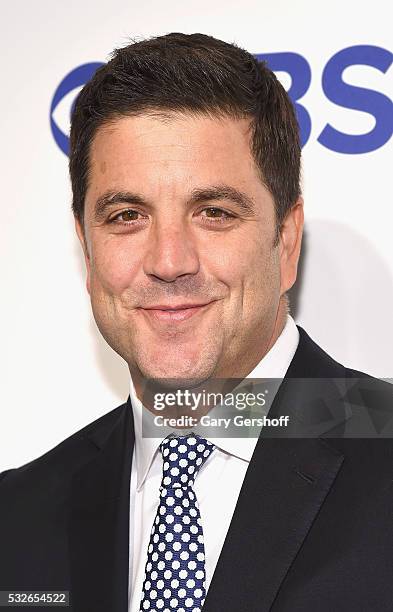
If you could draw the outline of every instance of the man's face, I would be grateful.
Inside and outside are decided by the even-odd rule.
[[[276,226],[273,198],[260,179],[250,148],[249,121],[177,114],[166,119],[143,116],[121,118],[99,129],[92,143],[90,154],[90,180],[85,202],[84,237],[80,223],[75,224],[84,249],[87,268],[87,284],[97,325],[110,346],[127,361],[137,387],[142,378],[168,378],[205,380],[210,377],[242,377],[247,375],[275,341],[285,323],[285,310],[282,296],[295,280],[302,224],[301,204],[294,208],[281,234],[279,244],[274,246]]]

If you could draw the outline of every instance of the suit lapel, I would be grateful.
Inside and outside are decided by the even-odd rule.
[[[234,612],[241,610],[264,612],[269,610],[287,573],[307,534],[341,466],[343,457],[318,440],[265,439],[260,438],[245,478],[231,523],[206,599],[203,612],[215,612],[219,610]]]
[[[321,385],[308,384],[304,379],[317,377],[327,379],[322,386],[323,397],[329,396],[329,413],[334,416],[321,430],[328,430],[345,420],[343,405],[330,379],[344,376],[344,368],[329,358],[299,327],[300,336],[299,347],[268,415],[276,417],[281,414],[298,415],[292,421],[292,438],[288,438],[288,431],[278,438],[269,428],[263,428],[246,474],[228,532],[205,601],[203,612],[227,611],[266,612],[270,610],[281,586],[317,515],[341,467],[344,457],[329,445],[327,441],[316,438],[314,428],[311,438],[308,418],[310,413],[307,407],[314,406],[321,393]]]
[[[91,453],[91,458],[75,475],[72,483],[69,534],[71,584],[70,598],[73,612],[127,612],[128,608],[129,532],[129,491],[132,455],[134,443],[134,433],[131,407],[129,398],[127,403],[121,407],[114,423],[105,422],[100,430],[95,430],[85,439]]]

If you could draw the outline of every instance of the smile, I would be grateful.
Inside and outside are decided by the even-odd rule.
[[[142,311],[151,319],[161,322],[181,322],[189,319],[199,313],[207,309],[208,306],[214,302],[212,302],[205,304],[182,306],[169,308],[169,307],[160,306],[152,308],[141,308]]]

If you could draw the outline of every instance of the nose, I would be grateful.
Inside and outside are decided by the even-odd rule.
[[[147,275],[153,275],[163,281],[171,282],[180,276],[191,274],[197,274],[199,270],[199,259],[194,241],[184,224],[180,222],[174,224],[173,219],[170,224],[165,223],[156,224],[149,235],[148,244],[144,259],[144,270]]]

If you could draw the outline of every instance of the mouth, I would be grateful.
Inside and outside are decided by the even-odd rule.
[[[175,306],[159,305],[147,308],[139,308],[144,313],[151,319],[161,322],[168,322],[172,323],[185,321],[198,314],[206,310],[214,302],[210,302],[205,304],[182,304]]]

